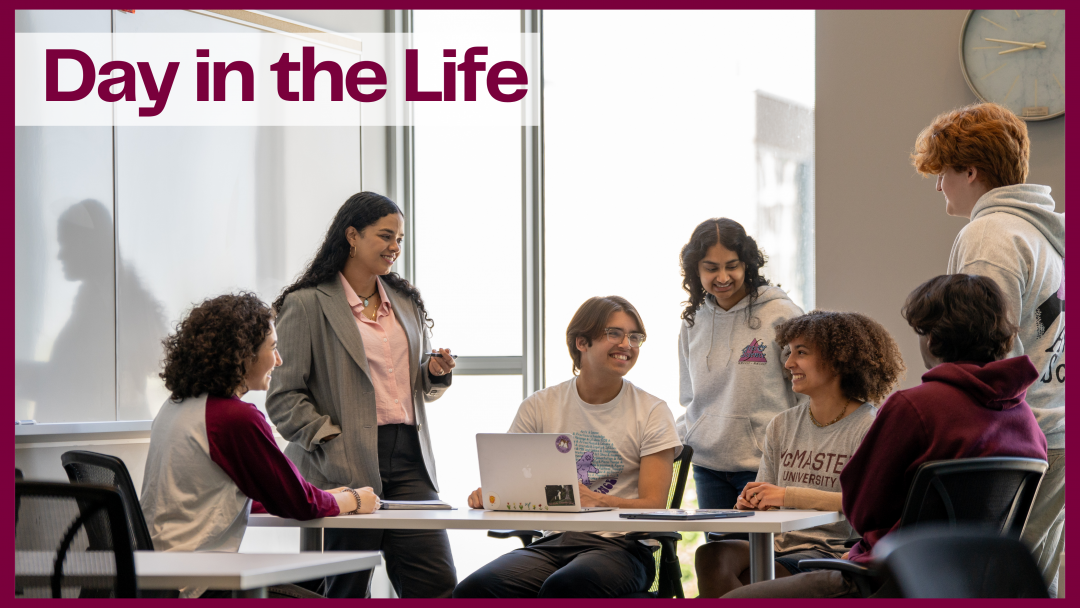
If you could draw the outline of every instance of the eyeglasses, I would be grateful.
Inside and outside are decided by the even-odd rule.
[[[627,335],[623,329],[619,328],[610,327],[604,329],[603,333],[607,338],[609,342],[616,344],[621,344]],[[644,333],[634,332],[628,334],[630,345],[633,347],[639,347],[644,343],[646,336]]]

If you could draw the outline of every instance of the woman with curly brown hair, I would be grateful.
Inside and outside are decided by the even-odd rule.
[[[352,195],[338,210],[316,255],[296,282],[284,289],[276,302],[284,363],[275,375],[266,402],[267,413],[289,443],[284,452],[316,487],[329,488],[341,485],[370,486],[385,500],[438,500],[436,472],[425,405],[439,398],[450,387],[454,362],[448,348],[432,352],[429,341],[431,322],[418,289],[390,269],[400,252],[404,234],[404,215],[392,200],[370,191]],[[324,533],[325,550],[383,550],[388,577],[399,597],[449,597],[458,582],[446,530],[384,530],[328,529]],[[371,571],[326,577],[327,597],[365,597],[368,593]]]
[[[699,224],[680,253],[683,288],[688,295],[679,337],[680,403],[687,411],[676,421],[681,440],[694,448],[693,469],[699,508],[732,508],[745,484],[755,479],[761,458],[761,446],[767,424],[776,415],[796,405],[798,396],[792,391],[782,365],[781,348],[772,338],[773,329],[781,322],[803,313],[781,288],[771,285],[761,273],[767,259],[740,223],[727,218],[712,218]]]
[[[808,402],[780,413],[767,425],[761,462],[756,481],[746,484],[736,504],[736,508],[764,510],[778,508],[841,511],[840,474],[873,422],[877,403],[883,400],[898,380],[904,368],[899,349],[883,326],[859,313],[816,311],[789,320],[776,327],[776,342],[792,349],[783,366],[791,373],[793,391],[809,396]],[[780,578],[800,573],[799,560],[840,558],[846,550],[843,543],[856,537],[846,520],[805,530],[779,534],[775,539],[775,577]],[[750,550],[748,541],[734,540],[708,543],[698,549],[695,562],[702,597],[718,597],[749,583]]]
[[[250,292],[208,299],[192,309],[165,341],[164,371],[160,374],[171,394],[153,422],[141,496],[141,504],[156,551],[238,551],[254,500],[272,515],[304,520],[350,513],[372,513],[380,502],[370,487],[355,489],[343,487],[324,492],[308,483],[278,448],[269,425],[254,405],[240,400],[249,390],[267,390],[273,369],[281,364],[271,309]],[[180,590],[183,597],[198,597],[205,591],[202,587]],[[299,588],[275,595],[295,596],[305,594]]]

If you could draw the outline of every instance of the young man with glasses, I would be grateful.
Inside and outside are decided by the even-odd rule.
[[[626,299],[616,296],[589,298],[575,313],[565,333],[575,378],[534,393],[521,404],[511,427],[510,433],[565,433],[571,435],[577,461],[581,506],[605,506],[625,508],[665,508],[674,459],[681,448],[672,414],[666,403],[623,379],[635,364],[646,335],[639,313]],[[552,532],[525,548],[514,550],[476,571],[457,586],[453,597],[613,597],[644,591],[651,585],[655,572],[651,546],[627,539],[620,532]],[[482,508],[479,488],[469,498],[470,508]]]

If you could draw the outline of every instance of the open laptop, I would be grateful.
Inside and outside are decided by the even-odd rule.
[[[480,471],[483,506],[485,510],[547,512],[589,512],[613,510],[613,507],[582,507],[579,492],[574,440],[571,434],[550,433],[534,434],[492,434],[478,433],[476,437]]]

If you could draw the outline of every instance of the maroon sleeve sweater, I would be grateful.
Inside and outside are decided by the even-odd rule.
[[[997,456],[1009,456],[1045,459],[1047,442],[1024,398],[1027,389],[1039,375],[1027,356],[983,364],[967,363],[943,363],[924,374],[921,386],[895,393],[883,404],[861,444],[840,475],[844,512],[862,539],[849,553],[852,561],[869,561],[872,546],[899,524],[908,491],[919,466],[930,461]]]

